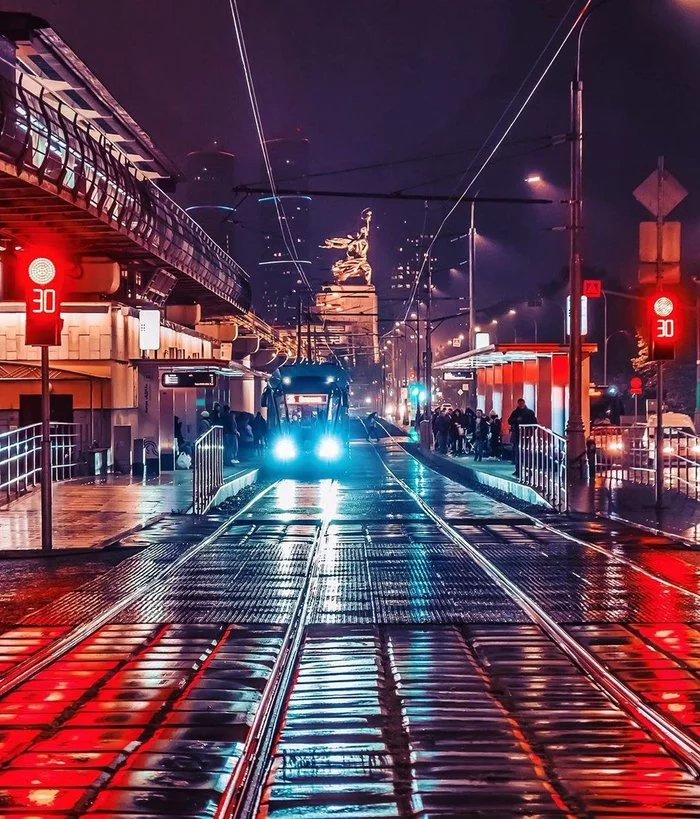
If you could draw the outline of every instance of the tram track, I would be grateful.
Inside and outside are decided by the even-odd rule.
[[[501,570],[442,516],[437,512],[410,486],[396,474],[382,457],[378,456],[386,470],[397,483],[452,542],[462,548],[499,588],[503,589],[510,598],[549,639],[604,690],[612,700],[637,722],[646,728],[668,749],[685,764],[696,777],[700,777],[700,742],[686,733],[655,709],[650,707],[634,690],[615,675],[591,651],[587,649],[556,621],[548,611]],[[644,572],[656,581],[665,585],[670,585],[663,578]],[[679,586],[680,590],[698,599],[698,595]],[[563,536],[561,532],[549,525],[549,531]],[[578,541],[579,545],[588,546],[584,541]]]
[[[255,495],[251,500],[202,540],[188,548],[173,562],[167,565],[153,577],[132,589],[95,616],[80,624],[28,657],[0,678],[0,699],[46,668],[93,635],[103,626],[113,620],[133,602],[146,596],[152,590],[160,585],[169,576],[174,574],[211,544],[217,541],[226,530],[267,494],[273,489],[278,481],[268,485]]]

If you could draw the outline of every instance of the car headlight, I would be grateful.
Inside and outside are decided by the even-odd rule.
[[[297,455],[297,449],[296,445],[292,439],[287,437],[283,437],[278,439],[274,445],[273,451],[276,458],[282,461],[288,461],[294,459]]]
[[[320,458],[326,460],[335,460],[339,458],[341,454],[341,445],[339,440],[330,436],[325,436],[319,443],[317,453]]]

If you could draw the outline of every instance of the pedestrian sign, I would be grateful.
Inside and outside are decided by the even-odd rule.
[[[602,295],[602,280],[598,279],[583,279],[582,295],[591,298],[600,298]]]

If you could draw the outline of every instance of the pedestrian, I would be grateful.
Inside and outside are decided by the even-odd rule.
[[[537,424],[537,419],[533,410],[528,408],[524,398],[519,398],[516,403],[516,407],[509,416],[508,423],[510,430],[511,440],[513,451],[513,461],[515,468],[513,475],[517,475],[519,470],[519,453],[520,427],[524,425],[533,424]]]
[[[489,412],[490,439],[490,456],[495,459],[499,459],[501,456],[502,444],[502,422],[494,408]]]
[[[184,439],[182,427],[182,420],[178,416],[174,416],[174,438],[177,444],[177,450],[178,454],[184,450]]]
[[[431,411],[430,419],[431,431],[433,436],[434,446],[437,450],[438,447],[437,442],[437,422],[440,415],[440,411],[437,407]]]
[[[207,410],[203,410],[200,414],[200,419],[198,425],[198,435],[201,436],[207,432],[212,428],[212,424],[210,420],[210,414]]]
[[[451,423],[451,418],[446,409],[443,409],[438,415],[435,422],[436,448],[439,454],[447,455],[447,448],[448,436]]]
[[[224,455],[224,463],[234,465],[239,463],[238,456],[238,440],[239,434],[235,417],[228,405],[224,405],[221,417],[221,425],[223,429]]]
[[[255,450],[256,454],[262,454],[265,444],[265,440],[267,432],[267,423],[259,410],[251,424],[253,431]]]
[[[456,439],[455,444],[455,456],[464,456],[464,429],[463,422],[464,424],[463,414],[459,408],[456,408],[453,413],[453,417],[455,428]]]
[[[210,419],[213,426],[217,426],[221,425],[221,406],[219,402],[214,402]]]
[[[365,423],[365,427],[367,432],[367,440],[369,441],[373,438],[378,442],[379,440],[377,418],[377,412],[371,412],[368,416]]]
[[[474,446],[474,460],[480,462],[483,458],[483,453],[486,447],[489,431],[489,425],[482,409],[477,409],[475,417],[475,427],[473,436]]]

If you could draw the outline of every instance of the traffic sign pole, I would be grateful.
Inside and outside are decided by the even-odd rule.
[[[49,366],[49,347],[42,344],[41,349],[41,496],[41,532],[42,550],[49,552],[52,548],[52,485],[51,462],[50,415]]]
[[[655,504],[657,509],[662,508],[663,484],[663,384],[663,362],[657,360],[656,433],[655,450],[656,454],[655,473]],[[661,284],[662,276],[663,245],[664,199],[664,156],[659,156],[658,161],[658,201],[659,205],[657,213],[657,287]]]

